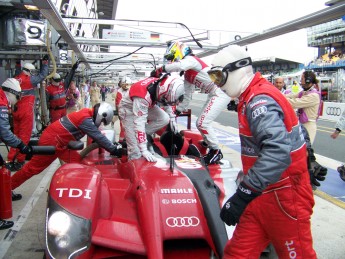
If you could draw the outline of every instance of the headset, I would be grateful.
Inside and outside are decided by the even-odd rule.
[[[310,83],[314,83],[315,79],[314,81],[313,72],[311,71],[305,71],[304,74],[305,79],[305,83],[309,84]]]

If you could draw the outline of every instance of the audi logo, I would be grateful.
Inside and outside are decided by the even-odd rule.
[[[337,107],[327,107],[326,112],[327,115],[338,116],[342,115],[341,114],[341,108]]]
[[[252,112],[252,118],[254,119],[262,114],[267,113],[267,107],[265,106],[261,106],[263,107],[259,107]]]
[[[200,224],[200,220],[196,217],[194,216],[190,216],[192,217],[168,217],[166,220],[166,222],[167,226],[172,227],[195,227],[199,225]]]

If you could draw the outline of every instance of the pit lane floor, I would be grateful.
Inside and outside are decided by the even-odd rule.
[[[40,174],[33,177],[26,182],[15,191],[24,195],[22,200],[13,202],[13,215],[12,219],[15,223],[14,227],[8,230],[4,230],[0,231],[0,258],[11,259],[23,259],[27,258],[34,259],[43,257],[45,238],[44,234],[47,192],[52,175],[60,165],[57,159],[53,164]],[[315,195],[315,203],[314,212],[312,218],[312,230],[314,242],[314,247],[320,259],[336,259],[345,258],[345,230],[344,226],[345,216],[345,212],[342,201],[338,204],[332,202],[332,200],[328,200],[321,196]],[[231,161],[234,167],[241,168],[240,154],[238,148],[232,148],[228,146],[238,146],[238,141],[236,137],[238,133],[236,129],[223,126],[215,122],[214,126],[217,130],[220,139],[223,146],[221,147],[224,154],[224,159]],[[334,168],[338,165],[334,161],[325,159],[322,164],[330,168]],[[180,130],[185,128],[186,123],[183,117],[178,121]],[[119,133],[119,123],[115,122],[115,131]],[[1,154],[7,154],[5,147],[1,146]],[[196,118],[192,115],[192,120],[194,124]],[[224,135],[224,132],[234,135]],[[231,144],[227,145],[228,141]],[[316,194],[321,191],[317,191]]]

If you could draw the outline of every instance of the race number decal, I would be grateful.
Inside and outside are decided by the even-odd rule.
[[[202,166],[200,162],[192,158],[190,158],[186,156],[181,156],[180,158],[175,160],[176,163],[179,168],[186,169],[197,169],[202,168]]]

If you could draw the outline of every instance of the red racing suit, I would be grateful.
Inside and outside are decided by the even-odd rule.
[[[239,127],[241,142],[241,152],[244,176],[243,182],[252,189],[263,193],[248,204],[235,229],[233,236],[226,245],[223,258],[259,258],[260,254],[270,242],[274,245],[279,258],[316,258],[316,254],[312,246],[311,224],[310,220],[314,204],[314,200],[307,167],[306,146],[300,125],[293,109],[284,96],[272,85],[258,73],[257,73],[247,89],[240,97],[238,109]]]
[[[46,98],[48,105],[50,115],[51,123],[55,122],[61,118],[66,115],[66,97],[64,83],[60,82],[59,81],[58,85],[50,84],[46,89]]]
[[[42,64],[41,70],[39,75],[27,75],[22,71],[16,78],[20,83],[23,94],[22,98],[18,101],[13,110],[13,126],[14,134],[23,141],[23,143],[27,145],[30,139],[32,133],[34,117],[35,90],[35,89],[40,82],[48,75],[48,65]],[[13,161],[18,150],[14,148],[11,148],[8,154],[8,160]],[[18,154],[16,158],[18,162],[24,162],[26,154]]]
[[[127,146],[128,158],[129,160],[141,158],[143,152],[147,151],[147,141],[146,134],[151,135],[169,123],[169,114],[173,114],[171,106],[164,106],[165,112],[157,105],[157,100],[155,100],[156,90],[149,87],[158,79],[151,77],[146,79],[139,81],[131,86],[130,89],[123,94],[121,100],[117,100],[118,104],[118,111],[120,119],[122,122],[125,130]],[[159,83],[163,85],[166,79]]]
[[[92,120],[94,109],[84,108],[79,111],[66,115],[59,120],[49,125],[43,132],[38,143],[41,146],[55,146],[57,152],[53,155],[34,155],[30,161],[24,165],[22,169],[15,173],[12,177],[12,189],[15,189],[32,176],[38,174],[48,167],[56,158],[59,158],[65,162],[80,162],[81,158],[78,151],[67,149],[69,141],[79,140],[86,135],[87,135],[110,153],[118,148],[106,138],[106,136],[101,133]]]
[[[21,142],[21,140],[19,139],[14,135],[10,129],[9,114],[9,107],[10,105],[5,94],[1,88],[0,89],[0,140],[10,147],[17,147]]]
[[[202,93],[208,93],[207,99],[196,122],[196,126],[207,143],[209,148],[214,149],[219,149],[217,136],[211,124],[218,116],[222,111],[226,109],[228,104],[231,100],[229,96],[224,93],[218,86],[214,84],[207,73],[209,68],[199,57],[188,55],[179,61],[164,65],[165,72],[176,72],[185,71],[184,76],[185,95],[183,101],[176,107],[177,111],[183,111],[187,109],[192,98],[192,94],[195,90],[195,86],[199,88]]]

